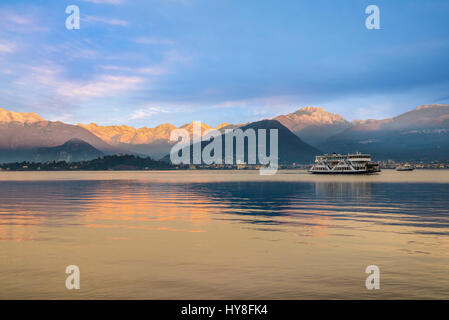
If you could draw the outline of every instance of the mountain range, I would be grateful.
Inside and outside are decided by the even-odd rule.
[[[338,114],[332,114],[319,107],[306,107],[289,114],[277,116],[269,122],[264,122],[264,128],[285,128],[298,137],[304,150],[316,150],[320,152],[338,152],[343,153],[359,151],[372,154],[374,159],[381,160],[390,159],[400,161],[423,160],[447,160],[449,156],[449,105],[434,104],[421,106],[395,117],[381,120],[362,120],[348,121]],[[7,111],[0,108],[0,162],[34,160],[38,154],[47,153],[49,159],[55,157],[62,158],[58,150],[48,150],[44,152],[45,148],[58,148],[73,139],[82,140],[98,151],[106,155],[124,153],[150,156],[158,160],[168,154],[173,144],[170,140],[170,132],[177,127],[168,123],[151,128],[136,128],[129,126],[101,126],[94,123],[73,125],[57,121],[48,121],[36,114]],[[239,127],[243,129],[251,124],[234,124],[224,123],[214,128],[222,131]],[[75,152],[70,153],[70,159],[81,159],[88,154],[96,154],[89,152],[83,156],[78,157]],[[180,126],[192,134],[193,123]],[[202,132],[213,127],[203,123]],[[61,150],[67,152],[64,148],[72,147],[74,140]],[[309,157],[313,152],[304,151],[303,154]],[[280,153],[280,157],[286,159],[291,157]],[[307,161],[296,154],[298,161]],[[293,143],[290,134],[288,134],[289,143]],[[312,157],[308,162],[314,161]]]
[[[167,123],[159,125],[153,128],[144,127],[137,129],[126,125],[116,126],[100,126],[94,123],[86,125],[80,124],[77,125],[89,131],[110,145],[119,148],[125,149],[132,152],[149,156],[159,159],[168,154],[174,143],[170,141],[170,135],[173,129],[178,129],[174,125]],[[213,129],[222,130],[226,128],[232,128],[237,127],[226,123],[224,123],[215,128],[203,123],[201,127],[203,133],[209,129]],[[193,133],[193,122],[179,127],[186,130],[192,135]]]
[[[0,108],[0,163],[27,160],[33,160],[35,156],[37,149],[47,147],[56,147],[61,145],[74,138],[82,140],[88,143],[106,154],[114,154],[126,151],[110,145],[94,134],[82,127],[68,124],[58,121],[54,122],[45,120],[33,113],[22,113],[7,111]]]
[[[449,159],[449,105],[423,105],[413,110],[392,118],[381,120],[370,120],[353,122],[353,126],[329,138],[318,147],[323,150],[331,150],[342,153],[356,151],[372,153],[377,159],[384,160],[391,159],[399,161],[406,161],[415,160],[430,161],[435,160],[440,161]]]

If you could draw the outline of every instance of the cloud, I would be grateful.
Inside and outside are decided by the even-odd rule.
[[[161,65],[151,66],[142,67],[138,68],[126,67],[111,65],[100,66],[104,70],[111,71],[124,72],[137,73],[147,75],[156,76],[165,74],[169,71],[162,66]]]
[[[151,77],[161,76],[166,74],[171,73],[175,70],[177,66],[185,64],[189,61],[189,57],[182,54],[173,50],[169,50],[163,54],[163,57],[161,62],[157,64],[144,66],[130,67],[126,66],[108,65],[104,65],[99,68],[103,69],[103,70],[112,72],[128,74],[153,76]]]
[[[13,52],[16,46],[13,44],[9,42],[6,42],[0,41],[0,53],[9,53]]]
[[[135,42],[142,44],[155,45],[174,45],[175,43],[175,41],[169,39],[157,37],[140,37],[136,39]]]
[[[244,99],[232,100],[228,100],[217,103],[210,106],[210,108],[216,109],[235,108],[255,108],[253,113],[256,115],[269,115],[273,116],[280,111],[289,110],[294,107],[300,105],[302,100],[300,96],[294,95],[281,95],[279,96],[273,96],[259,97]]]
[[[142,109],[139,109],[133,112],[130,117],[129,120],[138,120],[142,119],[147,118],[156,114],[160,113],[164,113],[168,112],[168,111],[160,107],[152,106]]]
[[[128,26],[128,22],[124,20],[118,19],[112,19],[96,16],[91,16],[87,15],[82,18],[82,21],[89,23],[103,23],[116,26],[120,26],[124,27]]]
[[[50,121],[59,121],[67,123],[76,123],[76,120],[75,122],[74,118],[73,114],[69,113],[63,113],[61,114],[48,116],[48,117],[45,118]]]
[[[72,101],[85,101],[93,98],[112,97],[125,92],[136,89],[146,80],[144,78],[132,76],[121,76],[105,74],[99,75],[88,81],[83,81],[74,80],[68,81],[63,76],[63,69],[55,65],[47,64],[46,66],[40,67],[29,67],[30,73],[14,83],[28,88],[32,83],[34,87],[38,87],[43,91],[52,95],[68,99]]]
[[[90,3],[99,4],[111,4],[116,5],[121,4],[125,1],[123,0],[82,0],[82,1]]]
[[[20,25],[30,25],[35,23],[35,22],[32,18],[24,16],[23,14],[18,14],[12,11],[8,10],[0,10],[0,17],[2,21],[3,22],[7,22]]]
[[[118,94],[135,88],[144,81],[144,79],[137,77],[114,76],[110,75],[102,75],[92,81],[84,84],[76,84],[71,82],[65,83],[57,88],[57,93],[68,98],[76,98],[83,99],[95,97],[100,97],[113,96]]]
[[[30,19],[26,17],[17,15],[13,15],[9,16],[9,21],[14,23],[16,24],[25,25],[29,25],[33,23],[34,22]]]
[[[166,74],[168,71],[162,66],[153,66],[151,67],[147,67],[141,68],[137,71],[140,73],[148,75],[153,75],[153,76]]]
[[[43,50],[49,55],[58,56],[63,56],[68,61],[76,59],[90,59],[103,58],[101,52],[95,50],[88,46],[86,42],[71,40],[73,41],[68,41],[64,43],[56,45],[47,45],[43,46]]]
[[[43,24],[35,18],[39,13],[33,13],[25,16],[22,12],[16,13],[15,11],[0,9],[0,20],[2,24],[1,30],[8,30],[16,33],[17,32],[23,33],[34,32],[48,31],[49,29],[43,26]]]

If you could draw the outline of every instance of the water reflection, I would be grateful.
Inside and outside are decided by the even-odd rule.
[[[321,198],[342,199],[346,201],[348,198],[357,200],[362,201],[369,200],[371,195],[371,189],[372,183],[364,182],[315,182],[315,196]]]
[[[402,183],[334,180],[296,181],[291,177],[285,181],[243,181],[237,174],[235,180],[217,181],[213,178],[180,178],[168,172],[167,181],[142,179],[37,181],[0,181],[0,287],[7,288],[0,297],[39,298],[67,297],[51,274],[76,260],[88,269],[87,290],[80,296],[91,298],[123,298],[122,294],[129,298],[350,298],[367,297],[363,285],[365,264],[378,263],[389,271],[385,278],[393,282],[375,297],[447,297],[449,252],[448,183]],[[336,284],[331,290],[328,283]]]
[[[308,219],[312,216],[336,220],[368,221],[379,224],[410,226],[416,228],[413,232],[421,233],[448,234],[449,220],[446,195],[449,190],[449,186],[442,184],[405,184],[353,182],[282,183],[276,182],[238,182],[236,183],[221,183],[193,184],[192,191],[196,194],[207,197],[215,203],[221,203],[223,207],[220,213],[246,216],[246,220],[238,220],[246,223],[269,224],[314,224]]]
[[[416,228],[412,232],[441,234],[448,235],[449,220],[446,195],[449,190],[448,184],[402,184],[382,183],[372,184],[364,182],[318,182],[314,183],[274,182],[235,182],[175,184],[150,183],[139,181],[41,181],[37,182],[0,182],[0,234],[4,235],[7,229],[38,225],[53,227],[72,225],[84,225],[88,227],[124,227],[123,222],[127,222],[127,227],[150,228],[165,228],[169,231],[168,223],[190,222],[190,228],[183,231],[202,231],[196,227],[213,219],[224,220],[256,225],[322,225],[324,221],[311,219],[319,217],[329,222],[346,220],[357,221],[369,221],[377,224],[398,225]],[[144,221],[147,225],[141,226]]]

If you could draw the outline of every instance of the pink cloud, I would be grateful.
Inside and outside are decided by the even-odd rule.
[[[31,73],[23,77],[15,82],[17,85],[28,86],[32,83],[34,87],[40,87],[42,91],[54,93],[53,95],[77,101],[84,101],[92,98],[107,97],[111,97],[132,90],[137,89],[146,79],[134,76],[122,76],[103,74],[96,77],[88,81],[66,80],[62,75],[62,68],[51,64],[43,67],[29,67]]]
[[[129,120],[137,120],[147,118],[151,116],[159,113],[163,113],[168,112],[168,111],[160,107],[159,107],[151,106],[153,107],[148,107],[143,109],[135,110],[137,111],[133,112]]]
[[[0,42],[0,52],[5,53],[10,53],[14,51],[15,47],[15,45],[11,43],[7,42]]]
[[[115,76],[107,75],[103,75],[88,83],[82,84],[66,83],[57,89],[57,93],[68,98],[78,98],[82,100],[87,98],[98,97],[113,96],[126,91],[134,89],[145,80],[144,79],[137,77]]]

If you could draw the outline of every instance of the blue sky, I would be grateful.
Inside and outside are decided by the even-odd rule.
[[[422,104],[449,103],[449,0],[419,0],[390,1],[336,0],[283,1],[265,0],[44,0],[2,0],[0,7],[0,107],[14,111],[35,112],[48,119],[74,123],[124,124],[151,127],[166,121],[178,126],[196,119],[215,126],[223,122],[241,123],[292,112],[304,106],[320,106],[329,111],[341,114],[348,119],[384,118],[396,115]],[[365,26],[365,9],[370,3],[380,7],[380,30],[368,30]],[[81,29],[67,31],[65,7],[77,4],[81,13]]]

